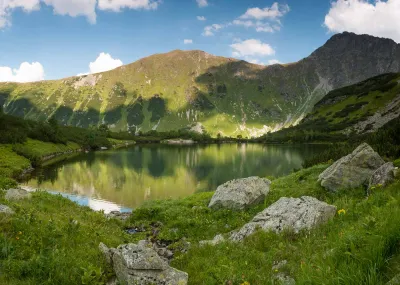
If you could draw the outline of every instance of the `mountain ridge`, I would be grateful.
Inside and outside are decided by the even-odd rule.
[[[313,106],[331,90],[355,83],[380,74],[390,72],[400,72],[400,45],[391,40],[378,38],[366,35],[358,35],[346,32],[334,36],[309,56],[297,62],[285,65],[278,64],[266,66],[257,65],[241,60],[212,55],[200,50],[183,51],[175,50],[165,53],[152,55],[110,71],[55,80],[21,84],[13,83],[0,83],[0,102],[6,113],[36,120],[44,120],[54,115],[62,124],[85,127],[105,123],[113,130],[126,130],[134,132],[151,130],[166,131],[200,125],[211,134],[257,136],[298,123],[312,110]]]

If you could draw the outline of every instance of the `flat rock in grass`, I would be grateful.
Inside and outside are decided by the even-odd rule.
[[[394,181],[395,177],[395,168],[392,162],[388,162],[383,165],[374,172],[370,179],[369,185],[369,189],[370,188],[374,186],[382,186],[384,187],[388,185]]]
[[[220,235],[216,235],[213,240],[204,240],[199,242],[199,243],[201,246],[208,245],[214,246],[221,243],[225,241],[225,237],[224,239],[223,235],[219,234]]]
[[[9,207],[5,205],[0,205],[0,214],[11,215],[15,214],[14,213],[14,211]]]
[[[320,201],[312,197],[304,196],[300,198],[281,198],[276,202],[255,216],[252,221],[245,225],[238,231],[231,235],[230,239],[234,241],[241,241],[245,238],[253,233],[258,229],[279,233],[285,230],[291,230],[297,233],[302,230],[305,229],[309,230],[327,221],[335,215],[337,208],[324,202]]]
[[[148,243],[145,241],[141,241],[137,244],[124,244],[115,249],[114,248],[108,249],[104,244],[100,244],[100,249],[103,253],[108,261],[110,261],[112,265],[118,280],[121,284],[132,285],[142,284],[147,285],[153,284],[160,285],[186,285],[188,280],[188,274],[173,268],[169,266],[167,262],[162,259],[152,247],[148,247]]]
[[[385,163],[383,159],[367,144],[363,143],[350,154],[341,158],[319,175],[319,180],[322,186],[328,190],[335,192],[339,190],[356,188],[368,183],[373,173]]]
[[[25,190],[21,189],[8,189],[5,195],[5,199],[9,201],[12,201],[24,199],[30,199],[32,195],[31,194],[31,193]]]
[[[256,177],[248,177],[250,178],[237,179],[229,181],[219,186],[213,196],[209,204],[209,208],[215,209],[219,209],[223,208],[235,210],[241,210],[253,205],[258,204],[263,202],[267,194],[269,193],[271,181],[267,179]]]

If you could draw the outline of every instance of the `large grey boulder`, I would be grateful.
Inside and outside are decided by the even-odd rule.
[[[147,241],[141,241],[137,244],[127,244],[121,245],[116,249],[109,249],[102,243],[98,246],[105,256],[107,261],[111,263],[113,267],[118,280],[121,284],[132,285],[142,284],[145,285],[186,285],[188,280],[188,274],[173,268],[169,266],[167,262],[162,259],[153,248],[149,247]]]
[[[333,191],[356,188],[368,183],[370,178],[375,171],[385,163],[383,159],[367,144],[363,143],[350,154],[341,158],[319,175],[319,180],[322,186],[328,190]]]
[[[309,230],[327,221],[335,215],[337,208],[324,202],[320,201],[312,197],[304,196],[300,198],[281,198],[276,202],[258,214],[248,223],[242,227],[239,231],[232,234],[230,239],[234,241],[240,241],[254,232],[258,229],[279,233],[285,230],[292,230],[296,233],[304,229]]]
[[[25,190],[21,189],[8,189],[5,195],[5,199],[9,201],[12,201],[24,199],[30,199],[32,195],[31,194],[31,193]]]
[[[213,196],[209,204],[209,208],[215,209],[226,208],[236,210],[241,210],[246,208],[252,205],[258,204],[263,202],[265,198],[269,191],[271,182],[267,179],[256,177],[248,177],[250,178],[237,179],[229,181],[219,186]]]
[[[5,205],[0,205],[0,214],[11,215],[15,214],[14,213],[14,211],[9,207]]]
[[[388,185],[394,181],[395,177],[395,168],[392,162],[388,162],[383,165],[374,172],[370,179],[369,184],[369,188],[376,186],[382,186],[384,187]]]

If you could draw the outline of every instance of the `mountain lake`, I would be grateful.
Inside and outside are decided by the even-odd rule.
[[[88,206],[94,210],[102,210],[106,213],[113,211],[128,212],[149,200],[177,198],[188,196],[196,192],[215,191],[218,186],[232,179],[254,176],[265,177],[277,177],[286,175],[301,167],[304,160],[321,152],[327,146],[321,145],[280,145],[244,144],[219,144],[186,146],[156,145],[136,145],[121,149],[84,153],[80,153],[63,161],[37,169],[30,177],[21,183],[28,188],[45,190],[55,194],[60,194],[76,202],[81,205]]]

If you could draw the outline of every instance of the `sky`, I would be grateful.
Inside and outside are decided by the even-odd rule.
[[[280,1],[260,0],[0,0],[0,82],[9,81],[24,82],[55,79],[84,74],[106,71],[156,53],[162,53],[177,49],[186,50],[202,50],[215,55],[237,58],[264,65],[295,62],[311,54],[314,50],[322,45],[335,33],[346,31],[390,38],[400,43],[400,0],[284,0]]]

